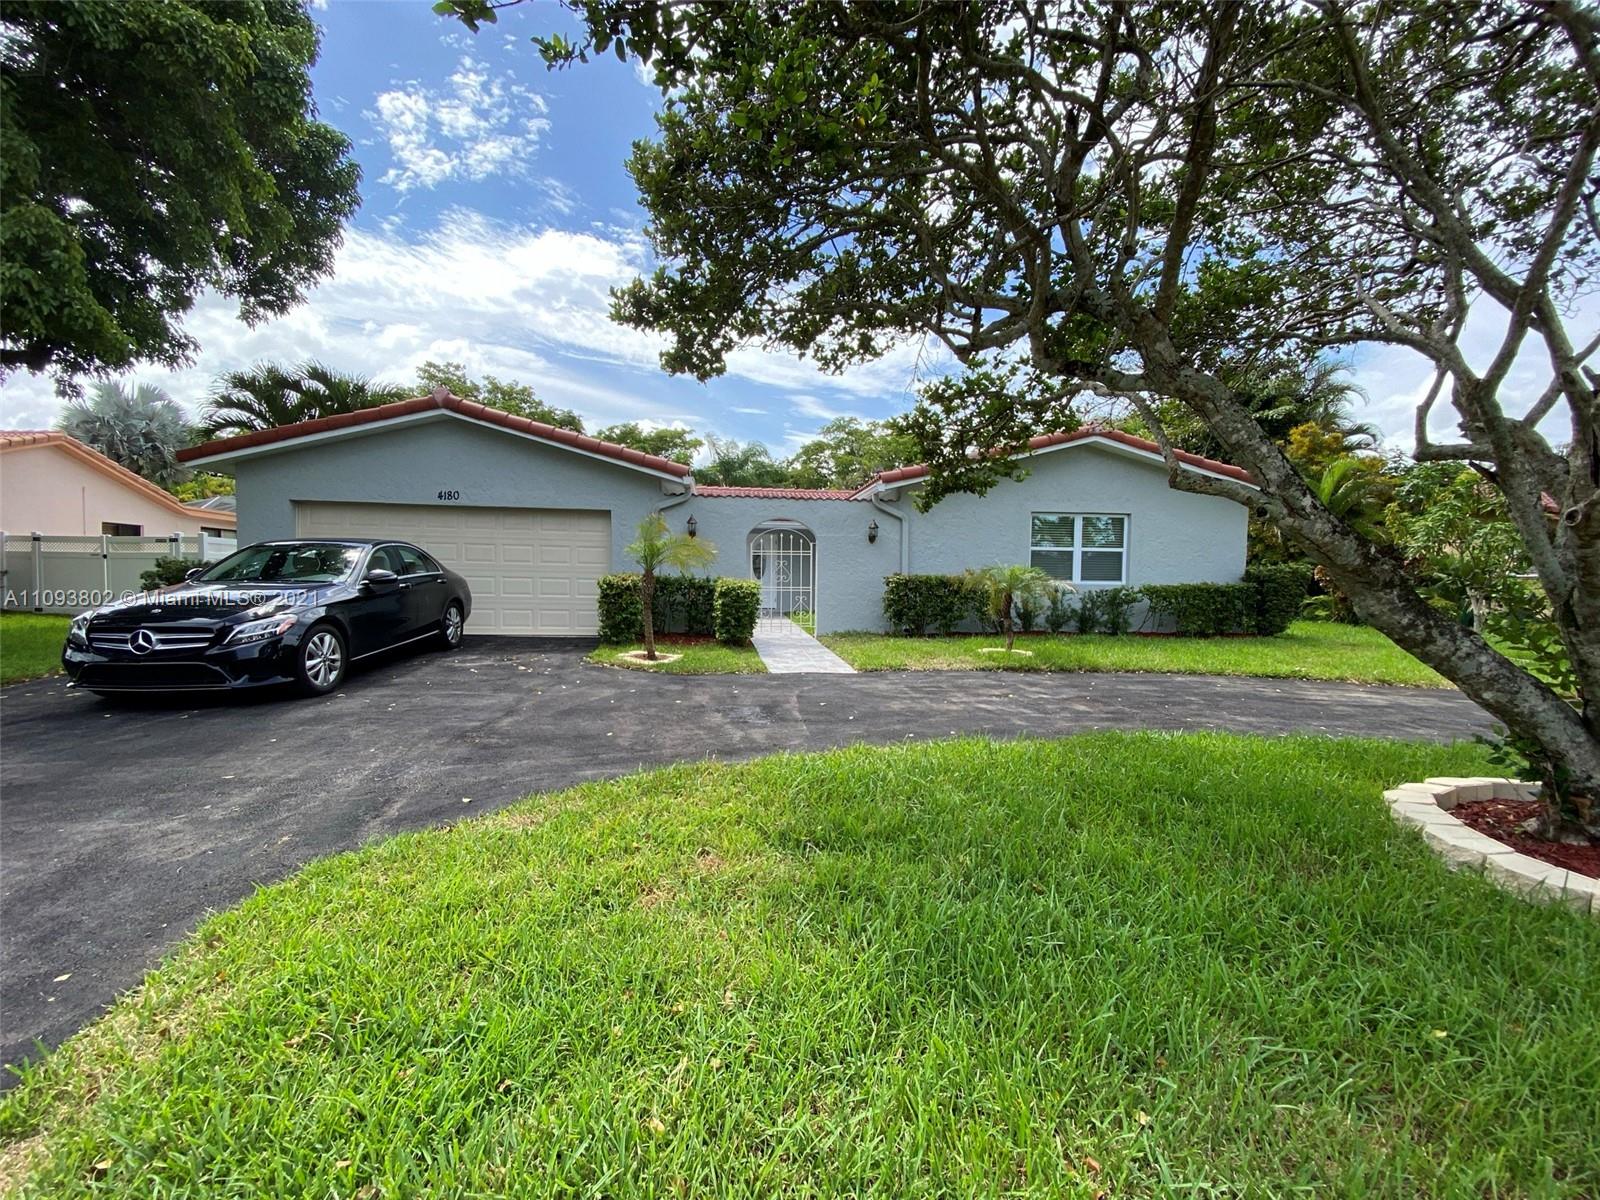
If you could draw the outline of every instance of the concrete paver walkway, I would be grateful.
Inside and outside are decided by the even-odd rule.
[[[854,674],[855,669],[788,618],[763,618],[758,623],[751,642],[771,674],[799,673]]]

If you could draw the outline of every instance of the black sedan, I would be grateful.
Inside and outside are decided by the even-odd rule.
[[[447,648],[459,646],[472,601],[466,581],[411,543],[372,540],[311,540],[258,543],[240,550],[208,568],[192,571],[184,584],[83,613],[71,622],[62,661],[74,687],[102,694],[227,689],[292,684],[312,695],[339,687],[351,662],[402,645],[432,638]]]

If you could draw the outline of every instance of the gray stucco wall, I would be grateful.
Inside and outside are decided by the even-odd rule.
[[[495,430],[445,414],[417,424],[385,428],[370,434],[296,446],[234,463],[241,543],[295,536],[294,500],[411,504],[436,504],[439,490],[459,491],[461,499],[450,506],[568,508],[607,511],[612,515],[611,559],[616,570],[631,568],[623,553],[641,519],[673,498],[663,494],[662,480],[627,467]]]
[[[1033,457],[1027,480],[1000,482],[986,497],[950,496],[924,515],[915,511],[909,487],[884,498],[886,512],[865,501],[693,496],[665,511],[672,529],[681,529],[692,514],[701,537],[719,548],[714,573],[749,576],[748,538],[752,528],[776,518],[800,521],[816,538],[816,613],[819,632],[883,628],[882,578],[901,569],[901,530],[891,511],[905,518],[906,568],[916,573],[952,573],[989,564],[1029,562],[1030,515],[1036,511],[1123,514],[1128,517],[1128,584],[1238,580],[1245,566],[1247,511],[1228,500],[1173,491],[1161,466],[1099,447],[1081,445]],[[463,506],[578,508],[611,512],[613,569],[635,569],[623,552],[640,520],[677,498],[664,492],[661,480],[626,467],[446,417],[360,436],[300,446],[236,463],[241,542],[293,536],[295,499],[430,505],[440,489],[459,490]],[[874,519],[880,528],[877,543],[869,543],[866,530]]]

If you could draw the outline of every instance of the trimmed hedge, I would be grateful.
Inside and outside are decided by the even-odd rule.
[[[1249,567],[1244,574],[1244,581],[1255,589],[1252,631],[1260,635],[1273,636],[1283,633],[1298,616],[1313,581],[1313,569],[1309,564],[1289,563],[1285,564],[1260,564]]]
[[[653,603],[653,626],[657,634],[681,633],[696,636],[720,636],[716,608],[723,585],[749,585],[755,597],[749,622],[750,630],[754,629],[755,609],[759,607],[759,585],[753,581],[674,574],[656,576]],[[640,641],[643,635],[643,611],[640,588],[641,576],[636,573],[616,573],[603,576],[598,582],[598,620],[600,641],[611,643],[628,643]],[[748,631],[734,639],[741,642],[751,636]]]
[[[200,561],[164,556],[155,559],[151,568],[141,572],[140,579],[142,590],[151,591],[184,582],[188,572],[196,568],[204,569],[214,565],[213,561]]]
[[[1205,637],[1244,632],[1253,625],[1256,591],[1253,584],[1190,583],[1163,585],[1148,585],[1143,588],[1152,616],[1171,618],[1178,635]]]
[[[924,636],[930,628],[947,636],[965,620],[982,611],[981,599],[971,580],[965,576],[908,574],[886,575],[883,597],[884,614],[892,630],[913,636]]]
[[[719,641],[730,644],[741,645],[749,641],[755,629],[760,607],[760,584],[753,580],[723,577],[714,580],[713,623],[715,636]]]
[[[1132,624],[1132,610],[1144,597],[1143,589],[1124,586],[1116,586],[1102,589],[1087,589],[1080,594],[1077,615],[1078,632],[1085,634],[1100,632],[1114,637],[1129,634]]]

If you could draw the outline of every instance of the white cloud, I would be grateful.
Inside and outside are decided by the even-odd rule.
[[[487,65],[464,54],[442,91],[411,81],[378,94],[364,115],[386,141],[393,164],[378,181],[403,193],[453,180],[477,182],[496,176],[527,177],[542,136],[550,128],[544,97],[516,82],[510,73],[493,77]]]
[[[215,296],[202,298],[184,324],[202,347],[194,365],[176,372],[137,371],[136,378],[163,386],[194,412],[200,410],[215,374],[262,360],[320,359],[335,367],[392,382],[408,382],[425,359],[462,361],[471,372],[527,381],[548,401],[578,410],[592,426],[633,419],[714,428],[723,409],[704,391],[686,402],[684,386],[669,382],[657,365],[664,339],[611,322],[609,290],[650,268],[648,245],[636,230],[580,231],[502,224],[471,211],[453,210],[421,235],[397,221],[348,231],[332,275],[285,317],[250,329],[237,319],[236,305]],[[820,422],[836,405],[901,407],[923,357],[913,345],[840,375],[830,375],[789,353],[744,348],[729,359],[730,378],[770,390],[771,399],[736,410],[751,417],[787,410]],[[49,426],[60,407],[48,380],[17,374],[0,391],[0,427]]]

